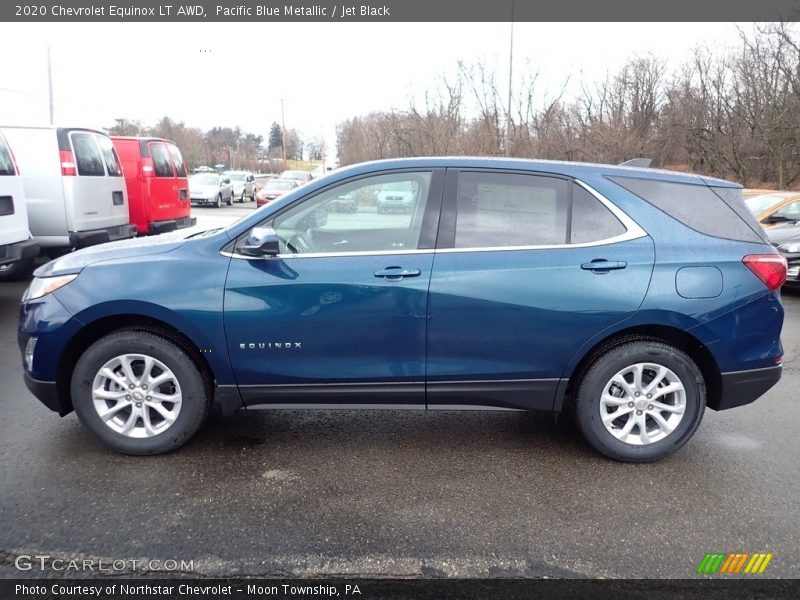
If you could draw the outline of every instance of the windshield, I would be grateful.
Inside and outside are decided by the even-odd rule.
[[[763,195],[753,196],[744,198],[744,201],[749,211],[755,216],[784,200],[790,196],[786,194],[767,194]]]
[[[274,180],[269,182],[263,187],[270,190],[289,190],[293,188],[293,183],[286,181],[282,181]]]
[[[219,180],[218,176],[210,174],[201,174],[192,176],[189,180],[190,185],[217,185]]]
[[[245,180],[246,176],[244,173],[231,173],[227,174],[231,180],[232,181],[241,181]]]

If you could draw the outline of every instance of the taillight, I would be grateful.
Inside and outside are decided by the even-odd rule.
[[[151,157],[142,158],[142,169],[144,177],[149,177],[153,176],[154,167],[153,166],[153,161]]]
[[[783,256],[776,254],[745,255],[742,261],[748,269],[756,275],[769,290],[774,291],[779,289],[785,281],[787,276],[787,261]]]
[[[75,160],[72,152],[68,150],[61,150],[60,153],[61,168],[62,176],[76,176],[77,174]]]

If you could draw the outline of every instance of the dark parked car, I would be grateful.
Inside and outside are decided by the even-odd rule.
[[[331,407],[572,411],[587,443],[610,458],[633,462],[655,461],[680,449],[695,432],[706,409],[723,410],[754,402],[781,378],[783,310],[778,292],[786,276],[786,264],[741,202],[740,185],[682,173],[587,164],[493,159],[422,158],[373,162],[343,169],[307,184],[226,227],[184,237],[177,233],[76,251],[39,268],[22,301],[19,335],[26,384],[43,403],[63,416],[74,410],[83,424],[111,448],[130,454],[158,454],[184,445],[215,406],[224,415],[240,409]],[[374,198],[376,189],[410,189],[412,210],[406,214],[333,214],[329,205],[346,194]]]
[[[786,285],[795,286],[800,286],[800,224],[795,223],[773,227],[767,230],[767,234],[770,240],[777,248],[787,261],[787,272]]]

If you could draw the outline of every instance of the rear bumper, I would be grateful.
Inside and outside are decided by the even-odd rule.
[[[780,380],[782,373],[782,365],[752,370],[724,373],[721,374],[722,390],[718,401],[713,404],[709,402],[709,407],[716,410],[723,410],[744,405],[751,403],[760,397],[776,384]]]
[[[71,245],[79,249],[85,247],[108,242],[131,238],[136,235],[136,226],[132,223],[123,225],[86,231],[74,232],[69,232],[69,240]]]
[[[39,247],[36,241],[30,239],[0,247],[0,266],[11,264],[29,258],[37,256],[39,252]]]
[[[197,220],[196,217],[186,217],[161,221],[150,222],[148,229],[148,234],[158,234],[167,232],[196,225]]]

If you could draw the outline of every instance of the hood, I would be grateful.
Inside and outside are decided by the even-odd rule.
[[[779,245],[794,241],[800,241],[800,223],[792,224],[772,227],[766,230],[767,236],[770,242],[776,245]]]
[[[190,184],[189,186],[190,192],[210,193],[215,193],[220,189],[214,185],[206,185]]]
[[[104,261],[169,252],[183,245],[186,241],[187,233],[178,231],[155,236],[151,236],[136,238],[101,244],[72,252],[49,262],[35,270],[34,276],[43,277],[77,273],[90,264]]]

